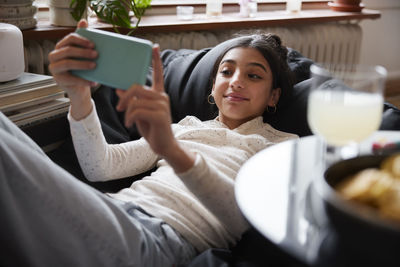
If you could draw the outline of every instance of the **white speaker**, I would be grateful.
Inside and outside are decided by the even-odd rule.
[[[23,36],[21,30],[17,27],[11,24],[4,23],[0,23],[0,82],[4,82],[13,80],[17,78],[24,72],[25,66],[24,57]]]

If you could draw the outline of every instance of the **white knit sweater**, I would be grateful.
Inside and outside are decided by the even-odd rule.
[[[136,175],[157,166],[157,170],[150,175],[111,196],[124,201],[132,201],[154,216],[164,220],[184,236],[200,252],[210,247],[226,248],[236,243],[248,226],[235,201],[234,194],[234,180],[242,164],[257,152],[273,144],[297,137],[296,135],[286,133],[273,129],[269,124],[263,123],[262,117],[258,117],[241,125],[237,129],[231,130],[217,119],[203,122],[192,116],[188,116],[178,123],[172,125],[173,133],[181,146],[196,153],[196,160],[194,166],[185,173],[176,174],[166,161],[158,157],[143,138],[139,140],[118,144],[107,144],[101,129],[100,123],[94,106],[93,111],[84,119],[76,121],[69,115],[71,130],[75,149],[81,166],[87,178],[91,181],[104,181]]]

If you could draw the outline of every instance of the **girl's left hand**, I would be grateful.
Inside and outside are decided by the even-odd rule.
[[[135,123],[141,135],[146,139],[153,151],[166,160],[177,173],[185,172],[193,166],[195,162],[195,154],[181,147],[173,134],[171,127],[172,120],[171,120],[169,96],[165,92],[164,86],[162,62],[161,62],[159,46],[153,47],[152,61],[153,69],[153,84],[151,88],[139,85],[133,85],[128,91],[116,90],[120,99],[116,109],[120,111],[125,111],[125,126],[128,127]]]
[[[176,140],[172,132],[171,127],[172,119],[171,121],[169,96],[164,91],[163,70],[160,56],[159,45],[153,47],[152,59],[153,71],[153,84],[151,88],[140,85],[133,85],[126,91],[118,89],[117,94],[120,99],[116,109],[119,111],[125,111],[125,126],[130,127],[135,123],[140,133],[147,141],[150,145],[153,151],[161,156],[165,156],[174,145],[176,145]]]

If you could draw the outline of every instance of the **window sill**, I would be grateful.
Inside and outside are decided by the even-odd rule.
[[[364,9],[361,13],[343,12],[338,12],[327,9],[305,9],[298,13],[290,14],[283,10],[273,10],[259,11],[256,17],[252,18],[243,18],[238,15],[238,12],[224,12],[222,16],[218,18],[207,18],[205,14],[195,13],[192,21],[184,21],[178,20],[176,14],[158,15],[147,15],[143,17],[139,27],[134,34],[162,32],[196,31],[205,30],[221,30],[229,28],[235,28],[239,29],[244,28],[258,27],[281,26],[303,24],[332,22],[337,21],[349,21],[367,19],[377,19],[381,16],[379,11]],[[33,40],[54,39],[58,39],[75,30],[75,27],[59,27],[50,25],[49,19],[43,18],[38,20],[38,24],[36,28],[23,31],[24,38]],[[90,17],[89,20],[91,27],[112,31],[112,25],[99,22],[96,17]],[[125,33],[129,30],[120,29],[121,33]]]

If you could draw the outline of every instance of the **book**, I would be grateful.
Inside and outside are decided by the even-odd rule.
[[[69,133],[68,128],[67,114],[69,109],[70,101],[66,96],[65,92],[56,83],[52,76],[30,73],[24,73],[20,77],[12,81],[0,83],[0,110],[12,121],[35,140],[44,150],[49,151],[55,148],[64,142]]]
[[[3,106],[0,106],[0,111],[1,111],[6,114],[7,113],[27,107],[32,106],[43,103],[60,98],[64,97],[65,96],[65,92],[61,91],[53,94],[46,95],[37,97],[23,101],[11,104],[7,104]]]
[[[11,104],[21,103],[21,102],[44,96],[47,96],[59,92],[64,91],[54,82],[49,84],[26,88],[14,91],[2,92],[0,92],[0,106],[13,105]]]
[[[70,102],[69,98],[62,97],[64,98],[61,98],[42,103],[35,105],[26,107],[21,109],[10,111],[6,113],[4,113],[11,121],[16,122],[25,119],[30,118],[34,118],[34,116],[46,113],[62,108],[69,107]]]
[[[32,73],[25,72],[19,77],[11,81],[5,82],[0,82],[0,93],[2,93],[24,89],[42,86],[55,83],[55,81],[53,77],[52,76]]]

